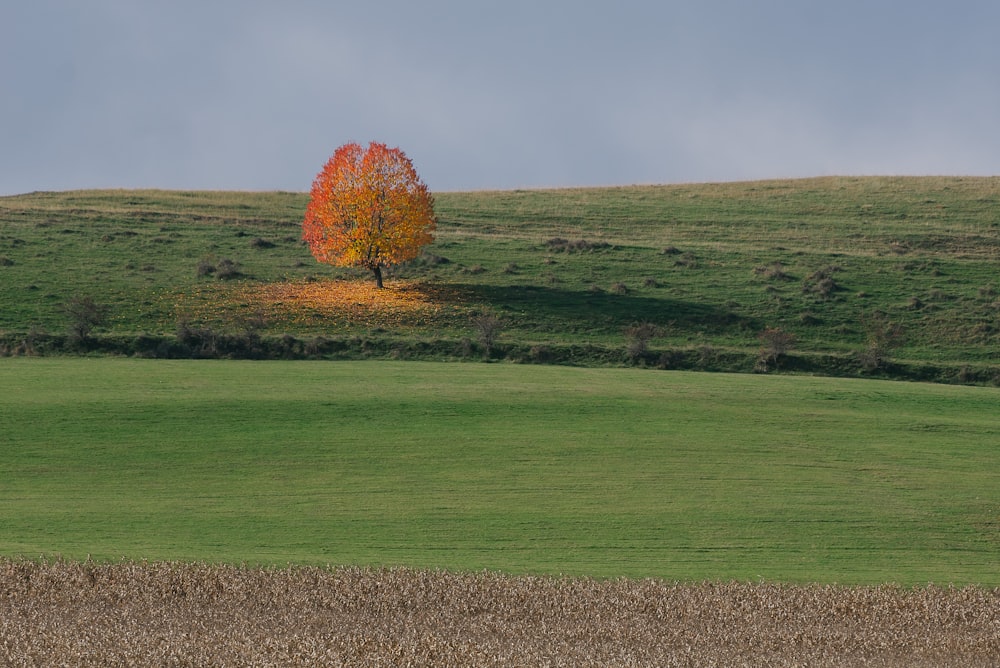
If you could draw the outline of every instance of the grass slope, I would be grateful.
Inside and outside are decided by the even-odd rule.
[[[176,361],[57,358],[0,361],[0,480],[0,553],[10,556],[62,555],[76,559],[166,559],[264,563],[403,564],[414,567],[612,576],[858,583],[1000,583],[997,476],[1000,436],[997,389],[800,377],[642,372],[638,370],[471,364]]]
[[[949,381],[1000,383],[1000,284],[996,275],[1000,238],[999,178],[877,178],[873,177],[615,188],[437,194],[440,231],[422,259],[395,271],[389,285],[416,291],[423,307],[382,319],[354,307],[370,298],[346,294],[329,278],[369,278],[363,274],[317,265],[298,237],[307,195],[290,193],[228,193],[141,191],[88,191],[0,197],[0,334],[8,353],[45,350],[45,335],[67,331],[68,321],[60,306],[79,293],[111,307],[104,349],[147,355],[191,354],[168,344],[181,323],[218,334],[244,332],[288,343],[270,356],[300,356],[318,336],[340,341],[337,346],[312,345],[313,354],[328,355],[347,348],[360,356],[451,357],[469,355],[474,314],[494,309],[507,324],[495,353],[513,359],[600,364],[637,363],[672,368],[752,370],[762,330],[777,327],[795,336],[795,353],[785,368],[832,373],[862,373],[853,356],[868,348],[879,323],[890,323],[904,332],[891,356],[907,368],[882,367],[881,374]],[[660,334],[647,355],[627,356],[624,328],[641,321],[657,325]],[[219,354],[266,355],[221,347]]]

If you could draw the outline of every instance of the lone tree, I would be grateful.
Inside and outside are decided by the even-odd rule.
[[[383,287],[382,268],[408,261],[416,257],[422,247],[432,241],[436,222],[433,209],[433,199],[408,158],[399,148],[388,148],[385,144],[371,142],[366,150],[354,142],[339,147],[314,181],[303,224],[303,237],[318,261],[340,266],[361,266],[373,271],[378,289]]]

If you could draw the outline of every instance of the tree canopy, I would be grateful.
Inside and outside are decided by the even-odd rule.
[[[408,261],[416,257],[423,246],[431,242],[436,224],[432,197],[407,156],[398,148],[390,148],[381,143],[371,142],[366,150],[356,143],[348,143],[338,149],[314,180],[303,224],[303,238],[318,261],[339,266],[361,266],[373,271],[378,287],[383,287],[382,268]]]

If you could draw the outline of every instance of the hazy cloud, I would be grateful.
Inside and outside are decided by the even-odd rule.
[[[805,2],[798,0],[580,3],[561,0],[486,2],[384,0],[364,3],[108,0],[38,0],[0,9],[0,193],[89,187],[217,188],[306,190],[324,161],[342,142],[377,140],[402,147],[434,190],[721,180],[865,173],[1000,174],[1000,48],[992,32],[1000,22],[1000,5],[987,0]]]

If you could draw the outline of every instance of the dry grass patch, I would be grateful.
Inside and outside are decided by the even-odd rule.
[[[268,569],[176,563],[89,563],[1,561],[0,572],[0,662],[9,665],[232,665],[501,666],[524,665],[582,666],[779,665],[842,666],[990,666],[1000,654],[1000,589],[808,586],[734,583],[675,584],[657,580],[598,580],[364,568],[302,568]]]

